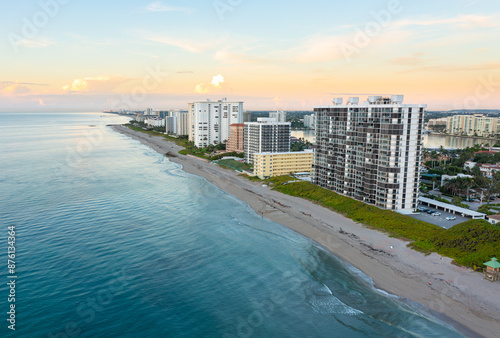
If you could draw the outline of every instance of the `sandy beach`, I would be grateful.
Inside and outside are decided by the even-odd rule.
[[[137,140],[161,154],[176,154],[176,157],[169,156],[169,160],[182,165],[184,171],[203,177],[208,181],[250,205],[257,213],[268,219],[281,224],[313,240],[338,257],[354,266],[373,279],[375,287],[389,293],[415,301],[431,309],[435,315],[452,324],[458,330],[469,337],[498,337],[500,333],[500,282],[492,283],[483,279],[482,274],[451,264],[451,259],[434,254],[426,256],[407,247],[408,243],[388,236],[383,233],[369,229],[341,215],[306,200],[282,194],[262,185],[239,176],[238,172],[226,169],[202,159],[177,154],[181,147],[160,137],[137,132],[123,126],[112,126],[113,130]]]

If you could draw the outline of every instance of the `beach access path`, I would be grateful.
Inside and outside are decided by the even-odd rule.
[[[175,154],[175,157],[169,156],[169,160],[182,165],[184,171],[199,176],[248,204],[261,216],[285,226],[315,241],[333,254],[357,268],[372,278],[376,288],[417,302],[432,310],[433,314],[454,325],[457,330],[470,337],[498,337],[500,332],[500,282],[492,283],[483,279],[482,274],[451,264],[451,259],[434,253],[428,256],[407,247],[408,242],[396,238],[392,238],[382,232],[370,229],[341,215],[307,200],[283,194],[273,190],[259,182],[249,180],[241,176],[239,172],[224,168],[200,158],[177,154],[183,148],[163,138],[132,130],[124,126],[114,125],[113,130],[137,140],[161,154]]]

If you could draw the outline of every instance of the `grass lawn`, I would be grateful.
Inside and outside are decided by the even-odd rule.
[[[224,166],[229,167],[236,170],[247,171],[252,171],[252,167],[245,163],[240,162],[232,159],[228,159],[224,160],[219,160],[214,162]]]

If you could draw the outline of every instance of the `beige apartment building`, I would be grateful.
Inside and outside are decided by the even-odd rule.
[[[263,179],[269,177],[281,176],[301,172],[312,172],[312,165],[314,157],[314,154],[312,150],[307,150],[300,152],[270,152],[254,153],[254,174]]]
[[[230,127],[229,138],[226,145],[226,151],[229,152],[234,152],[243,153],[244,151],[244,129],[245,125],[243,123],[239,124],[231,124]]]
[[[500,119],[492,117],[488,117],[481,114],[477,114],[473,115],[459,115],[451,116],[447,118],[447,125],[446,132],[449,134],[471,136],[478,136],[482,137],[493,136],[497,135],[499,132],[500,123]]]

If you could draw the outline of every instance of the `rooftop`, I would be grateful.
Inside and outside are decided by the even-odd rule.
[[[485,218],[486,214],[475,211],[469,209],[463,208],[450,204],[442,202],[428,198],[423,197],[419,197],[419,199],[418,200],[425,203],[429,203],[438,207],[454,210],[455,212],[462,213],[469,216],[476,217],[481,217]]]
[[[500,264],[497,259],[498,258],[494,257],[490,260],[492,261],[490,261],[482,264],[488,266],[495,269],[500,268]]]
[[[253,155],[258,155],[256,154],[263,155],[277,155],[294,154],[313,153],[313,150],[309,149],[306,149],[306,150],[295,152],[266,152],[256,153]]]
[[[349,98],[346,104],[343,104],[343,98],[333,98],[333,105],[329,106],[319,106],[314,108],[319,108],[330,107],[328,108],[339,107],[362,106],[362,107],[373,106],[392,106],[390,105],[401,107],[418,107],[425,108],[428,106],[425,104],[407,104],[403,105],[404,95],[392,95],[391,97],[375,96],[369,96],[367,101],[364,101],[361,105],[360,103],[359,97],[349,97]]]

